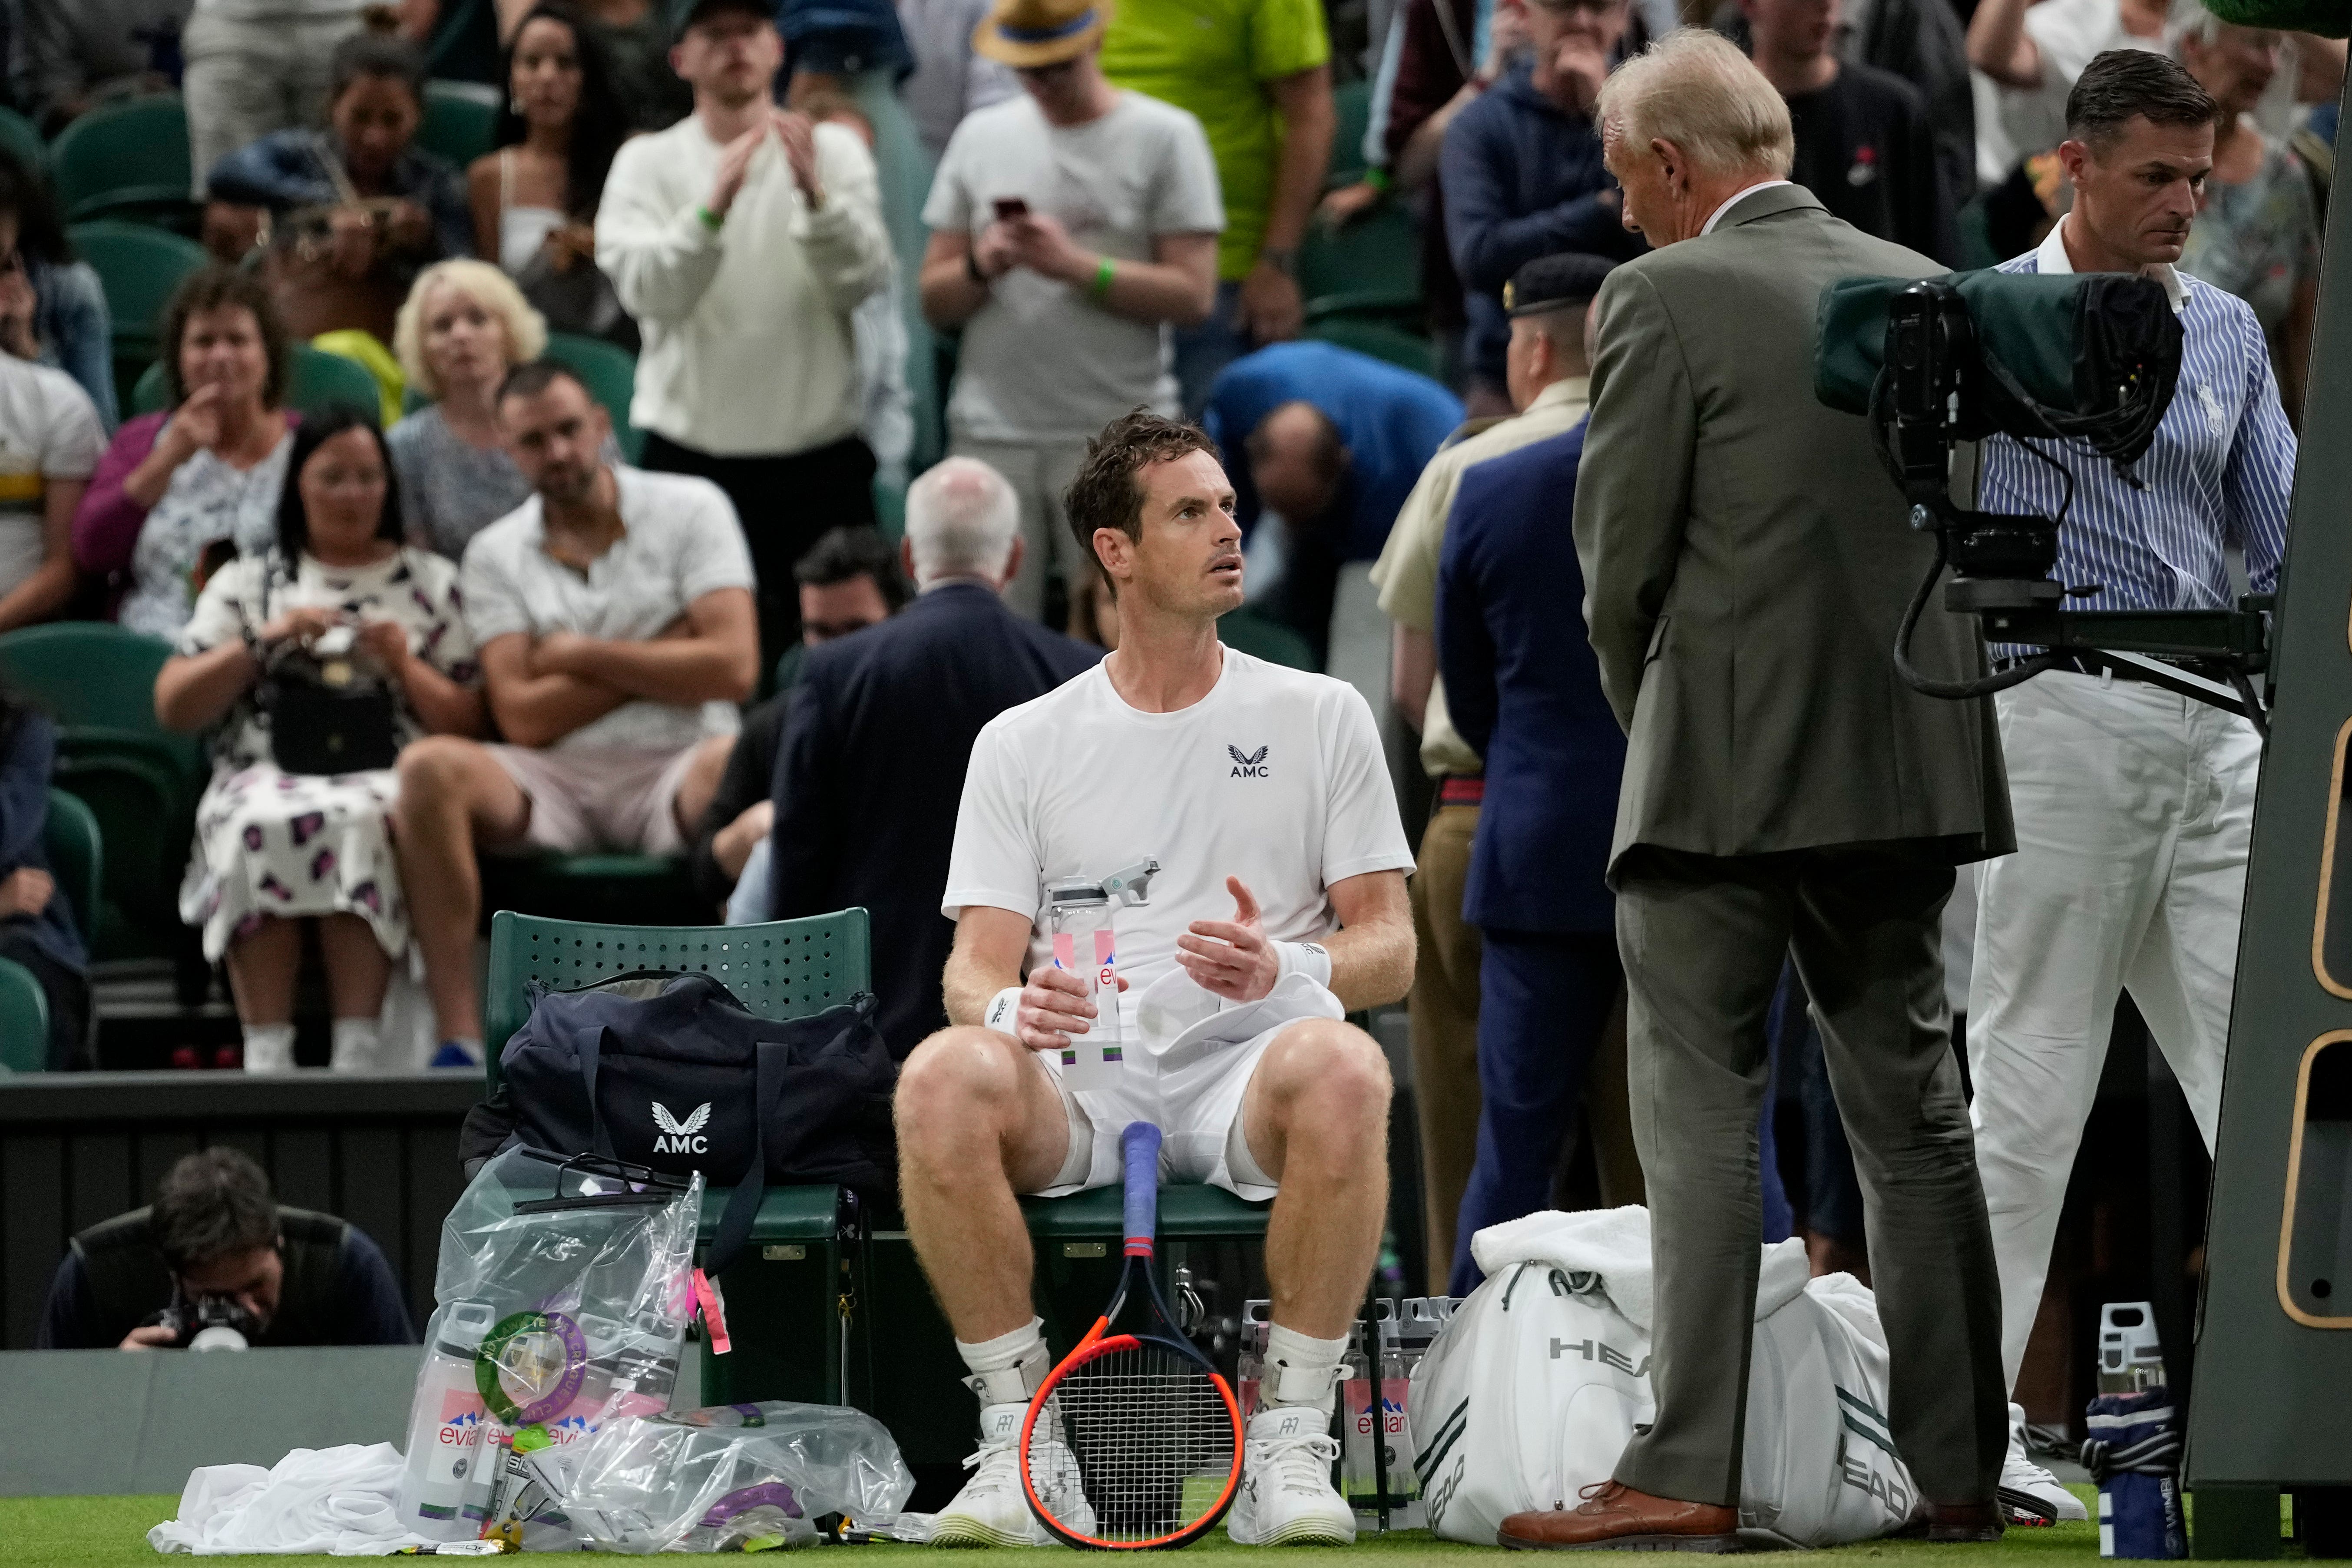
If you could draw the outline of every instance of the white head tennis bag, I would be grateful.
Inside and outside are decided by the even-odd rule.
[[[1612,1304],[1601,1276],[1538,1259],[1505,1264],[1454,1315],[1412,1374],[1409,1438],[1432,1530],[1441,1538],[1492,1545],[1502,1520],[1517,1510],[1575,1508],[1581,1488],[1609,1479],[1626,1441],[1653,1417],[1649,1337]],[[1869,1539],[1900,1527],[1913,1513],[1915,1489],[1888,1436],[1885,1415],[1887,1357],[1871,1292],[1845,1275],[1811,1281],[1756,1324],[1745,1447],[1740,1528],[1763,1542],[1811,1548]]]

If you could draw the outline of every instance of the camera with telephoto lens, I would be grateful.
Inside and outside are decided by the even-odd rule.
[[[142,1326],[163,1326],[174,1334],[171,1348],[203,1350],[246,1349],[262,1332],[263,1322],[231,1295],[200,1294],[192,1297],[176,1287],[171,1302],[148,1319]]]

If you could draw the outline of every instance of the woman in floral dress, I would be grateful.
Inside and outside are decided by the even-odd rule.
[[[198,806],[195,844],[180,899],[183,919],[202,928],[207,958],[226,958],[244,1031],[247,1069],[277,1071],[291,1066],[294,991],[301,948],[299,921],[317,920],[334,1015],[332,1064],[340,1069],[377,1066],[377,1024],[393,963],[406,952],[409,923],[386,824],[398,785],[392,768],[344,773],[296,773],[278,766],[264,670],[278,670],[279,689],[307,672],[331,691],[389,687],[397,745],[428,733],[480,734],[486,714],[452,563],[404,543],[395,485],[381,433],[365,415],[340,409],[307,421],[293,439],[273,548],[230,563],[211,574],[156,683],[156,711],[172,728],[214,731],[215,773]]]

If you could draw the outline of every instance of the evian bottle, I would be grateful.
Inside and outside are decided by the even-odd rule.
[[[494,1321],[494,1307],[484,1301],[451,1302],[445,1310],[419,1373],[408,1431],[405,1468],[399,1492],[398,1516],[404,1528],[430,1539],[451,1541],[474,1538],[482,1523],[478,1501],[469,1518],[466,1500],[485,1496],[480,1484],[492,1450],[484,1438],[491,1424],[477,1383],[477,1352]]]
[[[1059,1053],[1062,1082],[1073,1089],[1108,1089],[1126,1081],[1125,1037],[1118,991],[1115,910],[1121,905],[1147,903],[1149,880],[1160,868],[1156,858],[1149,858],[1104,877],[1063,879],[1046,884],[1055,968],[1081,976],[1098,1012],[1086,1034],[1075,1035]]]

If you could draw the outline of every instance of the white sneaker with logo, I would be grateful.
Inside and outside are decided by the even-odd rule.
[[[2024,1413],[2019,1405],[2010,1405],[2010,1441],[1996,1494],[2010,1525],[2041,1526],[2070,1521],[2086,1521],[2089,1516],[2085,1505],[2048,1470],[2033,1463],[2028,1456],[2024,1436]]]
[[[1246,1427],[1243,1474],[1226,1522],[1230,1538],[1238,1545],[1352,1544],[1357,1537],[1353,1512],[1330,1482],[1330,1470],[1340,1447],[1328,1434],[1330,1414],[1316,1407],[1283,1405],[1259,1409]]]
[[[981,1445],[963,1463],[976,1471],[945,1509],[934,1516],[929,1544],[938,1547],[1050,1546],[1057,1542],[1032,1513],[1022,1482],[1018,1443],[1027,1405],[1015,1403],[986,1406],[982,1411]],[[1034,1445],[1031,1461],[1038,1490],[1059,1518],[1088,1533],[1093,1530],[1093,1511],[1084,1499],[1074,1455],[1059,1441]]]

